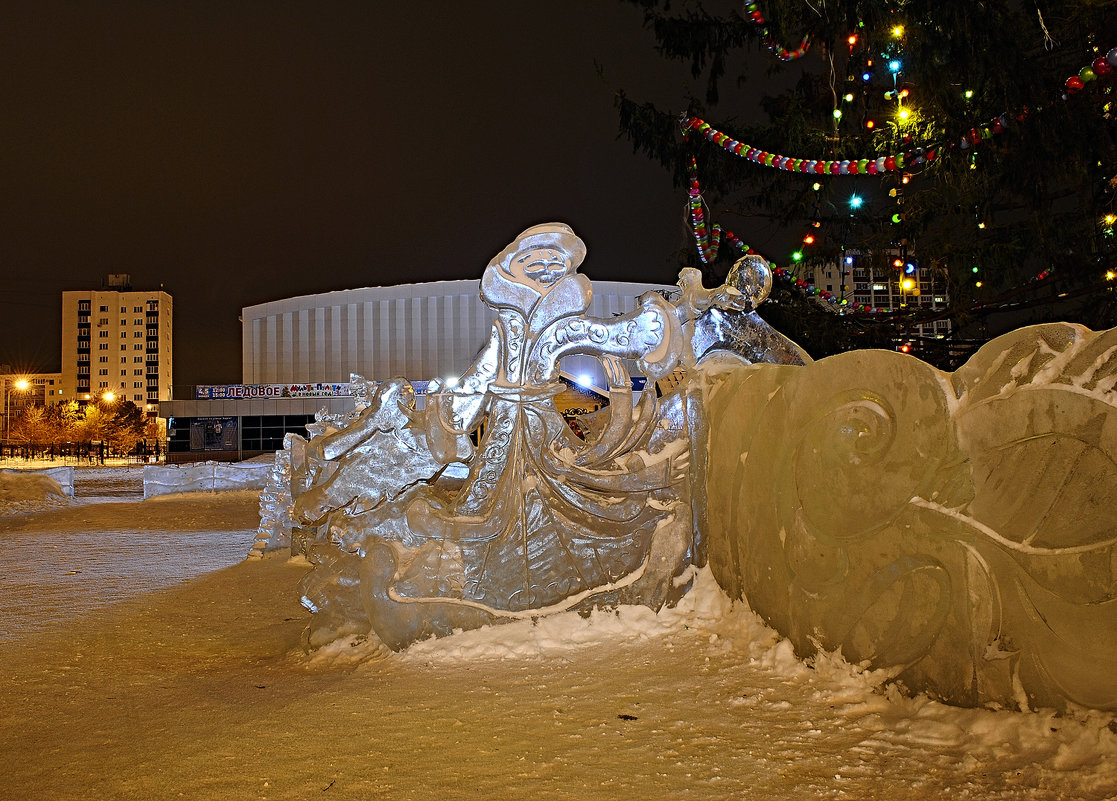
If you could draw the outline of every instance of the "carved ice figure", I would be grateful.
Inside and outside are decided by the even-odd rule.
[[[704,479],[709,496],[706,535],[713,574],[732,596],[742,596],[805,657],[819,648],[840,650],[851,662],[896,669],[906,687],[959,705],[1084,706],[1117,710],[1117,412],[1117,329],[1096,334],[1078,326],[1054,324],[1021,329],[989,343],[952,376],[909,356],[887,351],[853,351],[795,369],[768,365],[705,376],[705,402],[712,435],[694,447],[710,455]]]
[[[700,270],[689,268],[681,269],[678,283],[682,291],[676,311],[683,325],[685,339],[688,345],[683,351],[683,364],[689,369],[711,356],[725,356],[738,364],[769,363],[800,365],[811,361],[810,357],[796,344],[778,332],[761,319],[755,310],[768,296],[772,287],[772,272],[766,260],[759,255],[747,254],[736,261],[721,286],[711,290],[703,288]]]
[[[605,320],[586,315],[593,294],[588,279],[576,272],[585,255],[585,245],[567,226],[554,223],[529,228],[490,262],[481,281],[481,298],[498,312],[488,342],[472,366],[454,386],[431,381],[425,410],[416,410],[410,385],[402,379],[384,382],[355,421],[333,433],[310,439],[294,513],[304,525],[320,525],[324,535],[307,553],[317,567],[305,584],[304,604],[319,613],[312,624],[311,644],[370,629],[392,648],[401,648],[417,639],[504,620],[622,601],[659,606],[682,593],[694,550],[687,496],[689,437],[681,420],[664,417],[650,391],[633,407],[630,379],[621,359],[635,359],[652,381],[669,373],[678,362],[683,344],[675,309],[655,292],[644,295],[637,311]],[[552,400],[563,387],[558,377],[559,359],[575,352],[601,359],[613,397],[607,422],[591,444],[575,437]],[[457,488],[442,473],[454,462],[468,464],[468,475]]]

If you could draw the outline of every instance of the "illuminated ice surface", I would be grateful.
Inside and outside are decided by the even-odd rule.
[[[316,614],[309,639],[316,646],[353,633],[368,634],[396,651],[428,636],[566,611],[637,602],[656,610],[679,599],[702,560],[693,519],[690,430],[695,421],[683,391],[658,399],[654,384],[717,345],[714,337],[696,353],[697,333],[715,315],[737,320],[718,329],[738,333],[758,359],[800,362],[798,350],[750,312],[767,294],[772,277],[763,259],[744,257],[725,286],[705,291],[694,269],[684,273],[679,302],[674,305],[653,291],[639,297],[635,311],[611,317],[591,317],[592,282],[577,271],[587,251],[583,242],[563,223],[529,227],[490,261],[481,278],[480,299],[497,314],[487,342],[469,368],[452,382],[435,379],[428,383],[425,408],[417,407],[411,385],[403,378],[384,381],[348,417],[319,421],[310,440],[288,439],[293,518],[307,529],[305,551],[317,569],[305,586],[302,602]],[[600,360],[611,402],[597,414],[581,418],[589,436],[574,433],[553,400],[562,390],[560,359],[575,354]],[[649,384],[635,403],[627,360],[637,366]],[[453,465],[465,469],[463,481],[446,483],[445,471]]]
[[[21,547],[45,551],[80,534],[87,552],[138,578],[138,549],[117,547],[121,529],[211,542],[222,534],[241,544],[223,568],[156,589],[137,581],[129,598],[105,606],[96,599],[113,581],[103,572],[82,574],[85,590],[70,600],[72,617],[35,632],[24,628],[0,642],[0,796],[19,801],[148,798],[228,799],[403,798],[419,801],[487,798],[614,799],[996,799],[1000,801],[1099,801],[1117,796],[1117,739],[1107,715],[1077,716],[961,709],[874,689],[884,677],[861,673],[830,657],[805,664],[743,605],[732,606],[705,570],[678,606],[655,615],[644,606],[623,606],[614,613],[560,614],[537,622],[521,621],[415,644],[403,653],[384,653],[347,640],[307,655],[299,645],[308,615],[297,603],[297,587],[310,566],[281,556],[245,560],[244,520],[256,515],[256,499],[235,492],[218,505],[207,495],[124,503],[79,498],[62,506],[23,504],[18,523],[0,507],[0,545],[19,524]],[[15,600],[31,609],[41,602],[33,590]],[[54,563],[39,561],[47,583]]]
[[[1117,413],[1117,330],[1097,334],[1065,323],[1023,329],[990,342],[955,374],[944,374],[914,358],[890,351],[854,351],[811,363],[751,311],[767,294],[771,274],[757,257],[741,259],[724,286],[707,291],[694,270],[683,271],[676,304],[650,292],[630,314],[601,320],[587,315],[592,285],[578,270],[586,248],[567,226],[555,223],[530,228],[488,263],[481,284],[481,299],[498,313],[488,343],[456,385],[430,382],[426,408],[417,408],[409,382],[396,378],[372,388],[349,416],[318,420],[309,441],[292,437],[272,476],[287,480],[303,549],[316,568],[303,587],[303,603],[315,613],[309,636],[312,647],[358,633],[398,650],[429,636],[562,612],[636,602],[655,610],[677,601],[708,554],[715,578],[735,597],[743,597],[806,657],[820,647],[898,674],[909,689],[960,705],[1082,706],[1117,711]],[[573,434],[554,404],[561,355],[593,355],[606,368],[611,402],[601,413],[579,418],[588,438]],[[635,360],[651,384],[683,366],[687,374],[660,397],[647,389],[635,406],[623,358]],[[445,483],[450,465],[465,469],[464,482]]]
[[[1117,711],[1117,391],[1117,329],[1097,333],[1067,323],[1023,328],[990,342],[953,375],[940,372],[917,359],[889,351],[853,351],[795,369],[766,365],[710,376],[705,390],[710,419],[725,422],[708,441],[708,520],[710,562],[722,587],[741,595],[805,656],[819,646],[880,667],[895,666],[906,685],[956,704],[1060,706],[1067,703]]]

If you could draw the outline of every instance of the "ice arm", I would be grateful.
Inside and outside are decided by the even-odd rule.
[[[355,423],[335,433],[311,441],[308,451],[308,459],[335,460],[367,441],[377,431],[385,431],[405,425],[409,419],[403,408],[413,404],[413,391],[410,384],[401,378],[382,383],[368,408],[364,410]]]
[[[464,376],[459,379],[452,388],[445,386],[441,380],[435,379],[428,385],[427,406],[427,433],[432,452],[443,462],[468,459],[472,454],[472,445],[467,436],[479,423],[486,409],[485,400],[487,387],[496,378],[501,350],[499,334],[494,327],[487,345]]]
[[[553,366],[562,356],[572,353],[587,353],[593,355],[608,355],[639,360],[640,366],[650,378],[657,379],[667,375],[678,362],[682,344],[681,327],[673,306],[656,293],[650,291],[640,298],[640,307],[629,314],[610,319],[582,318],[568,318],[561,321],[545,335],[546,342],[542,352]]]

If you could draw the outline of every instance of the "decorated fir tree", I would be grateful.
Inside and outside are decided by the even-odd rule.
[[[1085,2],[959,2],[836,0],[816,3],[767,0],[713,9],[714,1],[630,0],[643,7],[662,55],[689,69],[691,90],[664,105],[618,93],[621,130],[635,146],[673,172],[692,238],[680,261],[702,268],[709,282],[721,279],[762,222],[779,225],[787,244],[774,252],[757,247],[778,269],[777,291],[761,313],[817,356],[855,347],[908,347],[943,367],[954,366],[985,338],[1026,323],[1063,319],[1102,329],[1117,324],[1114,227],[1117,211],[1117,2]],[[853,270],[906,290],[883,306],[859,298]],[[828,290],[811,280],[820,265],[832,266],[835,279]],[[913,337],[935,320],[946,335]],[[938,302],[919,296],[919,287],[934,286]]]

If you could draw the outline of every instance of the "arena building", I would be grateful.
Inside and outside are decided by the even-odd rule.
[[[283,436],[290,431],[305,436],[305,426],[319,410],[341,414],[354,408],[348,387],[352,373],[374,381],[401,376],[409,379],[416,388],[418,406],[429,379],[457,377],[466,370],[486,343],[495,314],[479,299],[480,280],[462,280],[347,290],[289,298],[242,309],[242,383],[238,385],[205,385],[194,387],[194,397],[161,402],[159,416],[168,419],[168,461],[237,460],[282,448]],[[561,361],[561,374],[570,386],[569,396],[560,400],[572,408],[594,409],[607,401],[600,364],[591,357],[571,355]],[[675,300],[680,290],[675,286],[658,284],[594,281],[590,316],[609,318],[636,310],[639,296],[653,290]],[[644,377],[633,375],[635,388],[643,388]]]

